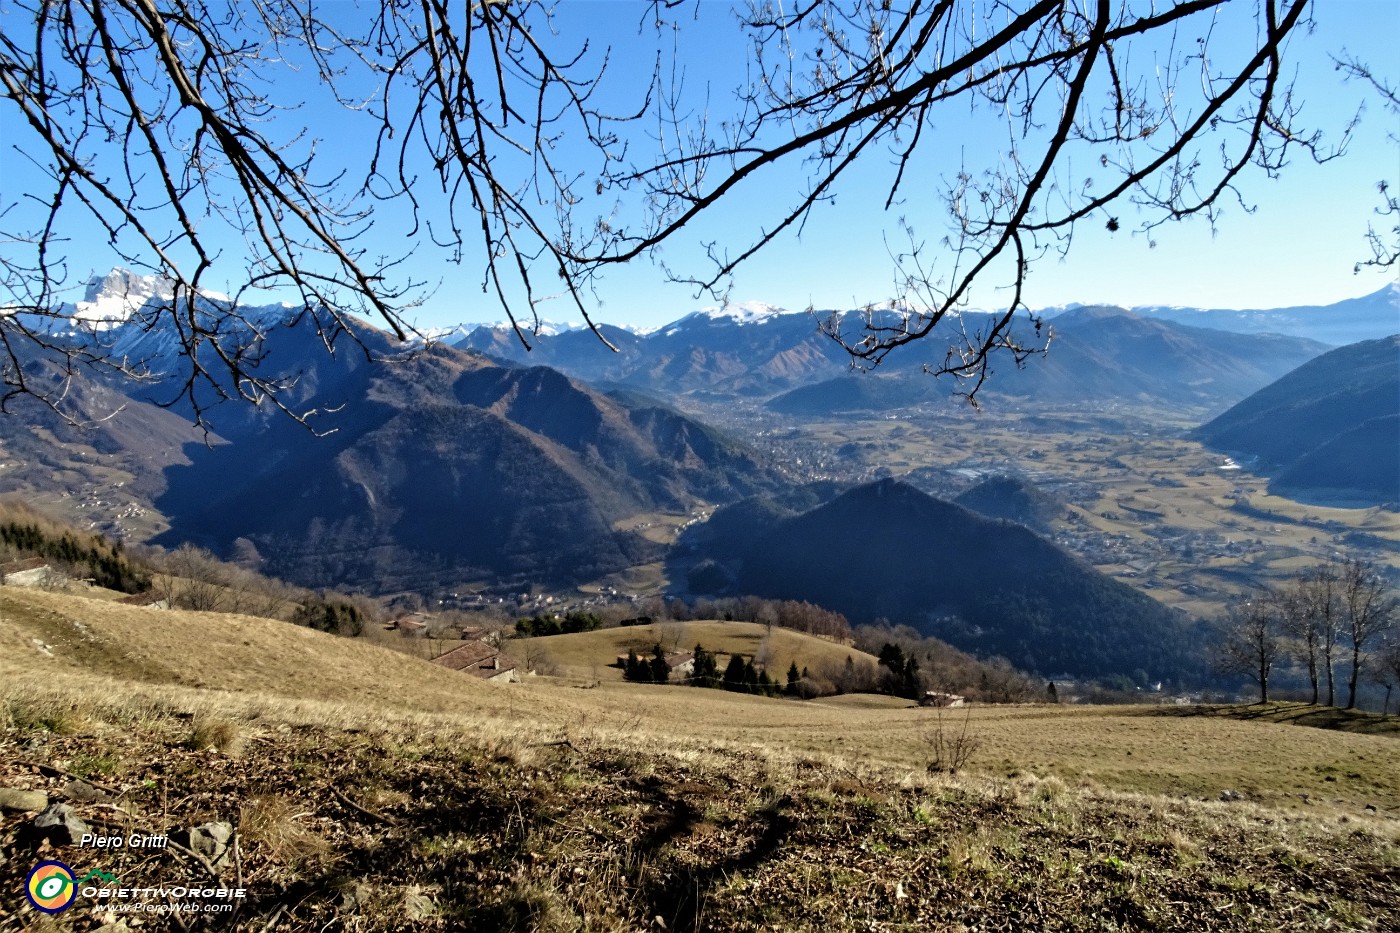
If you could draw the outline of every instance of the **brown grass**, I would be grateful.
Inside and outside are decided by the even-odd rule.
[[[226,755],[236,756],[242,753],[244,746],[243,737],[238,725],[231,720],[211,715],[204,715],[193,722],[188,746],[195,751],[213,750]]]
[[[799,669],[807,666],[815,676],[824,666],[841,667],[849,656],[858,664],[874,666],[877,659],[860,651],[812,635],[755,623],[714,621],[667,622],[640,626],[603,629],[591,632],[535,638],[527,640],[544,650],[563,675],[576,678],[622,681],[622,671],[612,665],[617,657],[633,649],[645,657],[658,642],[668,651],[692,651],[698,642],[708,651],[727,655],[737,653],[751,658],[768,657],[767,670],[771,676],[783,682],[790,664],[795,661]],[[506,642],[506,651],[518,651],[526,640]]]
[[[294,797],[281,794],[261,794],[250,798],[243,804],[236,827],[243,844],[252,848],[255,855],[260,847],[268,859],[295,870],[303,868],[308,861],[323,861],[331,851],[330,843],[309,825],[316,811],[302,808]]]
[[[49,716],[56,732],[77,730],[86,713],[71,700],[174,703],[215,721],[239,724],[266,715],[310,723],[357,727],[387,716],[431,732],[447,723],[493,742],[492,735],[633,742],[693,754],[695,749],[723,748],[781,763],[813,756],[915,773],[926,768],[933,711],[886,698],[844,697],[806,703],[690,688],[606,682],[582,691],[574,680],[541,678],[520,686],[489,684],[379,647],[260,619],[118,607],[66,595],[0,589],[0,678],[11,685],[10,718],[30,722]],[[1025,706],[973,708],[968,722],[980,745],[971,766],[982,773],[1052,775],[1070,785],[1216,800],[1227,789],[1261,803],[1295,810],[1358,813],[1368,803],[1385,812],[1400,812],[1400,742],[1387,735],[1358,734],[1212,716],[1153,715],[1143,708]],[[590,657],[615,655],[618,637],[655,637],[649,632],[623,629],[544,639],[558,663],[578,670]],[[733,623],[690,624],[687,638],[718,639],[709,632],[734,632],[733,649],[755,645],[760,627]],[[780,660],[787,644],[815,646],[843,659],[850,650],[791,632],[774,631]],[[35,713],[24,697],[52,697],[51,712]],[[30,642],[39,636],[52,648],[46,658]]]
[[[242,925],[288,929],[660,929],[771,929],[957,928],[970,920],[1001,928],[1252,929],[1384,928],[1400,922],[1400,743],[1391,738],[1211,716],[1151,717],[1138,708],[973,708],[968,721],[981,746],[968,771],[952,776],[927,774],[930,711],[857,698],[805,703],[686,688],[605,683],[593,690],[555,679],[514,686],[484,684],[385,650],[268,622],[173,612],[110,611],[76,596],[0,592],[0,726],[0,785],[55,790],[61,785],[18,761],[47,762],[120,789],[123,830],[157,831],[218,818],[238,824],[244,880],[256,894]],[[126,880],[189,870],[182,862],[154,865],[145,854],[122,851],[92,862]],[[243,740],[244,756],[212,755],[189,737],[208,728]],[[199,678],[227,677],[219,689],[171,672],[160,651],[199,656]],[[0,885],[22,885],[23,857],[0,864]],[[0,817],[0,848],[11,846],[20,815]],[[35,632],[50,640],[53,658],[28,645]],[[124,657],[137,658],[131,678],[119,674]],[[1222,789],[1237,790],[1245,799],[1220,802]],[[63,628],[84,619],[82,639]]]

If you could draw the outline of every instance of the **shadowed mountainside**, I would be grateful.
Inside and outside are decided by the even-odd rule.
[[[250,541],[265,560],[265,571],[311,587],[352,581],[372,591],[419,589],[475,580],[524,581],[562,586],[659,557],[658,546],[612,526],[630,514],[651,509],[684,510],[701,501],[724,502],[773,487],[778,481],[748,450],[666,408],[625,406],[549,369],[501,367],[479,356],[439,347],[394,365],[372,367],[333,382],[340,393],[322,407],[341,409],[317,424],[336,432],[319,438],[291,423],[269,423],[258,439],[198,453],[191,466],[171,472],[171,490],[157,503],[172,519],[168,540],[194,539],[225,552],[239,536]]]
[[[1040,533],[1048,532],[1052,522],[1065,511],[1064,506],[1024,479],[1010,476],[993,476],[957,496],[953,502],[988,518],[1014,521]]]
[[[864,624],[880,618],[908,625],[980,656],[1003,655],[1021,669],[1086,676],[1143,673],[1152,678],[1170,678],[1196,670],[1195,637],[1187,620],[1143,594],[1101,574],[1019,524],[982,517],[958,505],[934,499],[897,480],[886,480],[853,489],[799,515],[775,500],[749,500],[720,510],[694,539],[700,553],[734,568],[738,591],[776,598],[809,600]]]
[[[1208,446],[1254,462],[1256,471],[1272,477],[1270,490],[1303,501],[1325,504],[1372,505],[1400,502],[1400,335],[1341,347],[1299,367],[1199,428],[1194,435]]]

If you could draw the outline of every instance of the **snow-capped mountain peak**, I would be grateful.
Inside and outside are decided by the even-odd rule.
[[[690,313],[657,330],[670,337],[693,324],[728,323],[740,326],[761,325],[780,316],[800,314],[805,312],[795,312],[760,301],[746,301],[742,302],[731,302],[721,306],[706,307]]]
[[[85,300],[76,302],[72,318],[95,330],[103,330],[123,323],[153,299],[167,301],[173,298],[173,289],[170,283],[152,276],[143,276],[125,269],[114,269],[105,276],[94,276],[87,285]]]
[[[93,277],[88,283],[84,299],[74,303],[70,318],[91,330],[106,330],[128,322],[134,315],[151,302],[170,302],[174,296],[173,282],[155,276],[139,274],[123,268],[114,268],[105,275]],[[200,293],[201,297],[212,302],[226,303],[231,299],[226,295],[203,288]]]
[[[459,339],[468,337],[478,329],[500,332],[514,332],[515,328],[509,320],[499,320],[493,323],[483,323],[467,322],[448,327],[429,328],[421,331],[423,337],[436,342],[454,342]],[[541,319],[537,327],[532,320],[523,319],[518,322],[519,328],[528,335],[550,337],[557,336],[563,333],[583,329],[587,326],[581,322],[558,322]]]
[[[731,320],[738,324],[761,323],[772,316],[791,312],[779,307],[760,301],[731,302],[723,306],[703,308],[694,313],[715,320]]]

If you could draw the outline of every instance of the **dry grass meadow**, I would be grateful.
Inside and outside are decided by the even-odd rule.
[[[530,644],[561,676],[589,681],[623,682],[623,671],[614,665],[616,658],[634,650],[640,657],[649,657],[657,644],[669,652],[693,651],[697,643],[710,652],[723,656],[736,654],[765,662],[767,670],[781,681],[792,663],[816,673],[823,670],[839,670],[849,657],[857,664],[873,667],[877,664],[876,658],[855,649],[801,633],[756,623],[715,621],[663,621],[644,625],[530,639]],[[728,657],[720,657],[721,671]]]
[[[41,789],[62,800],[77,777],[104,789],[104,800],[73,803],[82,817],[126,831],[159,832],[216,818],[238,826],[238,861],[202,867],[177,852],[22,851],[17,835],[28,815],[0,815],[0,889],[15,892],[40,854],[148,881],[207,869],[251,892],[236,918],[189,929],[308,930],[1280,930],[1388,930],[1400,928],[1400,743],[1393,732],[1350,732],[1291,724],[1289,710],[1202,710],[1025,706],[937,712],[871,696],[805,702],[570,677],[534,678],[522,685],[488,684],[376,646],[256,618],[137,609],[68,595],[0,587],[0,787]],[[11,895],[0,898],[0,930],[90,930],[114,919],[88,902],[48,920]],[[958,774],[928,769],[938,730],[979,743]],[[554,647],[558,664],[591,664],[587,651]],[[174,921],[150,918],[144,929],[178,929]]]

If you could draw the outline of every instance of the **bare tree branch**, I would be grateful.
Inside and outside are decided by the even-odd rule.
[[[1136,214],[1139,233],[1200,215],[1213,225],[1247,173],[1278,174],[1295,154],[1326,161],[1346,149],[1297,124],[1300,110],[1287,63],[1292,39],[1308,29],[1310,0],[1029,1],[977,4],[943,0],[748,0],[736,9],[749,66],[733,97],[687,89],[684,68],[660,54],[681,2],[653,2],[644,9],[635,50],[603,48],[587,36],[560,36],[543,1],[391,0],[360,17],[338,15],[303,0],[10,0],[0,51],[6,142],[24,155],[44,185],[0,201],[0,400],[35,394],[62,409],[63,389],[35,383],[36,360],[69,376],[85,365],[125,376],[165,376],[166,403],[185,402],[197,415],[224,398],[277,406],[297,418],[290,376],[262,367],[272,327],[311,326],[329,351],[348,343],[373,356],[392,356],[419,341],[410,316],[431,290],[404,271],[415,250],[440,250],[447,262],[479,267],[481,290],[504,310],[527,348],[543,302],[562,298],[593,326],[592,287],[611,267],[658,254],[704,214],[778,179],[789,201],[765,223],[705,246],[706,269],[663,268],[668,276],[724,298],[735,271],[782,238],[800,232],[861,167],[889,163],[882,203],[909,246],[890,250],[897,275],[890,300],[821,324],[864,368],[942,328],[955,339],[931,372],[955,374],[974,397],[998,352],[1016,363],[1046,349],[1052,334],[1029,316],[1024,289],[1035,261],[1068,250],[1081,223],[1119,229],[1118,205]],[[156,374],[75,323],[64,301],[77,270],[67,237],[78,223],[99,232],[121,262],[168,282],[168,295],[139,310],[136,326],[172,332],[184,362],[177,372]],[[1000,134],[1000,153],[939,178],[950,126]],[[972,327],[962,315],[978,283],[1003,290],[990,324]],[[288,295],[295,312],[273,322],[248,312],[253,299],[268,291]],[[359,319],[384,327],[398,341],[393,352],[369,351]],[[1338,63],[1394,105],[1393,89],[1350,58]],[[933,218],[941,210],[947,231],[926,242],[905,217]],[[619,53],[630,56],[626,88],[607,85]],[[1374,264],[1393,265],[1396,250],[1373,232]],[[297,118],[330,107],[330,122]],[[1382,214],[1398,213],[1386,187]]]

